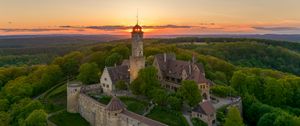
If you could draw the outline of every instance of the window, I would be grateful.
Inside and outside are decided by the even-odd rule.
[[[109,85],[105,86],[108,88],[109,88]]]
[[[104,78],[105,81],[107,81],[107,78]]]

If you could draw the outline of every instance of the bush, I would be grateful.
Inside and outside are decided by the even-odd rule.
[[[238,93],[231,87],[229,86],[217,85],[215,85],[210,88],[210,89],[212,93],[213,94],[220,97],[236,96],[237,96]]]

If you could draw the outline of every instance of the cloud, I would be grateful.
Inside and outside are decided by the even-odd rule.
[[[114,25],[110,25],[96,26],[71,26],[67,25],[65,26],[60,26],[60,28],[76,29],[80,28],[87,29],[94,29],[107,31],[124,30],[131,29],[133,26]],[[143,28],[148,29],[165,29],[170,28],[174,29],[183,28],[188,28],[197,27],[195,26],[178,25],[167,24],[169,25],[156,25],[158,26],[154,25],[152,26],[150,25],[146,26],[142,26]]]
[[[300,30],[300,28],[298,27],[279,27],[271,26],[273,27],[259,26],[253,26],[255,27],[251,27],[257,30],[261,30],[272,31],[293,31]]]
[[[0,31],[3,32],[50,32],[69,31],[84,31],[90,29],[98,30],[103,31],[118,31],[131,29],[133,26],[115,25],[109,25],[91,26],[79,26],[65,25],[63,26],[58,26],[51,28],[0,28]],[[213,24],[204,24],[192,26],[190,25],[180,25],[168,24],[166,25],[149,25],[141,26],[145,29],[188,29],[192,28],[205,29],[213,29],[203,25],[215,25]]]
[[[176,28],[174,29],[179,28],[191,28],[196,26],[188,26],[184,25],[186,26],[176,25],[168,24],[170,25],[166,25],[154,26],[143,26],[144,28],[155,29],[159,29],[172,28]]]
[[[1,29],[0,30],[0,31],[7,32],[39,32],[54,31],[64,31],[69,29],[54,28],[56,29],[39,28],[27,29],[22,29],[8,28],[3,28]]]

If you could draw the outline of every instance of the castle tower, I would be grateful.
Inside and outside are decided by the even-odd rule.
[[[121,124],[120,115],[119,115],[122,111],[126,109],[126,106],[121,102],[123,101],[119,100],[116,96],[113,96],[111,100],[107,106],[105,107],[107,120],[109,123],[105,125],[110,126],[120,126]]]
[[[81,88],[81,83],[79,82],[68,82],[67,87],[67,111],[71,113],[78,113],[78,107],[79,109],[78,102],[79,95]]]
[[[133,28],[131,33],[132,41],[132,55],[130,57],[130,82],[131,82],[137,78],[139,70],[143,69],[145,66],[145,59],[143,55],[143,41],[142,43],[143,38],[143,34],[142,27],[138,25],[138,22]]]

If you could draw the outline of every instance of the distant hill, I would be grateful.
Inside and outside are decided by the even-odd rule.
[[[248,38],[267,39],[280,40],[287,41],[300,42],[300,34],[214,34],[200,35],[194,34],[196,35],[147,35],[144,37],[149,38],[167,38],[186,37],[191,37],[210,38]],[[3,39],[14,39],[43,38],[65,38],[82,39],[89,40],[104,41],[108,41],[121,39],[130,38],[130,36],[124,35],[110,35],[106,34],[94,35],[88,35],[72,34],[68,34],[64,35],[60,34],[54,34],[52,35],[19,35],[1,36],[0,34],[0,40]]]
[[[249,38],[264,39],[281,40],[285,41],[300,42],[300,34],[261,34],[245,34],[241,35],[237,34],[232,35],[226,34],[220,34],[216,35],[212,34],[213,35],[162,35],[150,36],[148,37],[161,38],[168,38],[185,37],[191,37],[208,38]]]
[[[105,42],[113,40],[126,38],[126,36],[101,35],[100,35],[18,35],[14,36],[0,36],[0,66],[21,65],[28,64],[26,65],[41,64],[45,64],[50,62],[57,56],[61,56],[72,51],[77,51],[88,46],[103,42]]]

